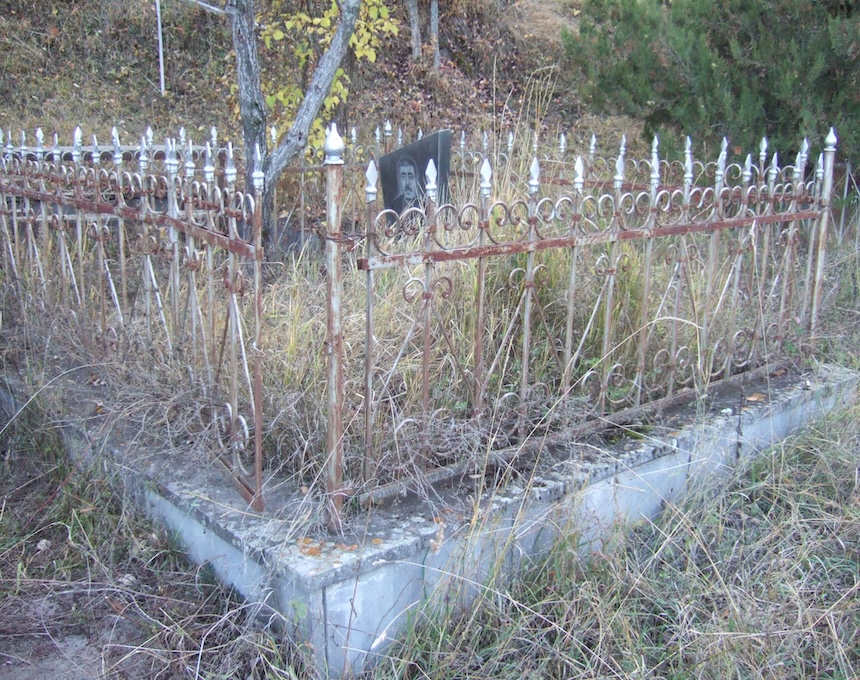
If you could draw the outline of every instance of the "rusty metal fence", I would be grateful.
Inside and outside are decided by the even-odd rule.
[[[102,152],[95,141],[85,148],[79,131],[72,147],[60,148],[55,137],[53,146],[46,149],[39,131],[36,147],[14,146],[9,138],[0,159],[0,230],[5,284],[14,291],[23,317],[55,313],[73,321],[81,341],[91,352],[149,357],[154,364],[177,366],[213,407],[207,411],[221,435],[215,459],[223,465],[246,500],[255,508],[263,509],[262,468],[261,261],[261,211],[251,195],[238,190],[231,148],[215,150],[169,139],[158,148],[145,136],[137,148],[123,148],[115,132],[113,148]],[[254,318],[253,327],[245,329],[242,318]]]
[[[626,159],[624,141],[614,162],[589,156],[566,160],[564,145],[554,157],[533,155],[527,174],[511,172],[509,152],[461,154],[459,163],[481,171],[471,175],[480,192],[470,202],[436,205],[436,168],[427,167],[427,206],[397,215],[379,206],[376,167],[371,161],[366,174],[367,227],[358,268],[367,279],[364,340],[342,337],[340,270],[333,267],[329,313],[328,476],[332,524],[339,524],[342,501],[352,492],[368,503],[388,493],[418,488],[455,471],[486,469],[487,460],[512,460],[525,442],[605,414],[663,399],[690,387],[700,392],[712,381],[796,355],[813,339],[820,311],[836,139],[832,131],[812,173],[806,173],[808,146],[805,141],[793,165],[780,166],[776,154],[769,159],[764,141],[757,162],[728,163],[726,143],[716,162],[695,162],[688,143],[683,162],[661,162],[656,139],[649,160]],[[341,223],[337,213],[330,213],[327,263],[340,261]],[[344,375],[355,375],[358,360],[363,364],[364,383],[343,386]],[[506,179],[494,184],[493,156]],[[331,176],[330,197],[339,195],[338,175]],[[343,345],[364,348],[344,357]],[[509,188],[524,184],[528,192],[519,196]]]
[[[308,391],[327,432],[316,454],[331,526],[339,527],[347,498],[370,504],[382,495],[425,487],[444,476],[514,459],[524,444],[611,413],[674,397],[683,390],[702,390],[714,380],[799,355],[814,338],[820,314],[836,139],[832,131],[817,162],[811,164],[805,142],[792,165],[781,166],[763,142],[757,157],[729,163],[726,145],[714,162],[695,160],[688,142],[682,161],[662,161],[656,139],[649,159],[628,159],[625,140],[612,160],[599,157],[593,137],[586,154],[574,155],[563,138],[550,150],[512,137],[481,135],[473,149],[462,134],[451,155],[450,203],[437,205],[435,167],[427,168],[427,205],[398,214],[381,209],[376,158],[404,142],[389,126],[361,145],[353,132],[345,144],[332,126],[323,149],[311,149],[278,185],[279,228],[318,236],[325,249],[326,337],[306,351],[324,354],[326,371]],[[261,214],[252,196],[237,189],[238,163],[214,134],[206,145],[196,147],[187,138],[156,145],[149,134],[136,147],[84,147],[79,135],[71,148],[7,144],[0,160],[0,222],[5,278],[25,314],[52,306],[73,318],[98,351],[145,347],[155,361],[178,364],[191,375],[224,433],[217,456],[250,504],[262,509],[264,404],[272,392],[289,386],[263,382],[263,352],[278,355],[278,338],[264,337]],[[360,307],[360,323],[343,315]]]

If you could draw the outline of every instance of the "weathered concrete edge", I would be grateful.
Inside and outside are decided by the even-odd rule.
[[[686,428],[666,445],[657,445],[661,455],[647,455],[646,444],[617,459],[611,466],[597,466],[594,477],[560,474],[534,479],[532,484],[514,496],[485,498],[481,516],[464,530],[454,526],[450,536],[407,559],[374,561],[374,571],[359,573],[355,579],[326,587],[326,665],[337,672],[356,671],[384,657],[388,642],[400,632],[417,603],[433,601],[449,607],[451,602],[464,604],[498,583],[498,575],[508,578],[524,566],[543,556],[559,536],[575,541],[583,550],[598,546],[614,528],[644,517],[652,517],[668,502],[674,501],[693,484],[730,472],[739,460],[769,447],[830,410],[855,401],[859,377],[847,370],[824,367],[823,372],[804,380],[772,404],[752,404],[738,415],[721,417]]]
[[[313,645],[321,666],[333,675],[359,669],[382,653],[402,629],[415,605],[439,593],[457,591],[452,601],[465,603],[501,572],[511,574],[546,551],[558,535],[576,534],[583,545],[594,545],[610,525],[656,513],[663,503],[677,496],[695,476],[732,469],[738,457],[765,448],[830,409],[854,399],[860,376],[840,368],[823,367],[822,371],[788,391],[777,404],[755,404],[738,415],[713,417],[708,423],[700,423],[659,443],[646,443],[605,463],[579,465],[533,479],[528,487],[482,499],[479,521],[452,527],[416,526],[413,537],[378,546],[365,546],[349,564],[312,575],[283,563],[283,554],[244,542],[209,518],[204,501],[173,490],[138,471],[120,465],[122,479],[130,495],[154,517],[174,531],[195,562],[210,564],[219,576],[260,607],[260,613]],[[91,460],[96,447],[87,432],[69,428],[67,438],[76,457]],[[712,447],[706,455],[693,453],[704,445]]]

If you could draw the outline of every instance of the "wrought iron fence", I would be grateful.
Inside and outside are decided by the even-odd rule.
[[[328,457],[332,521],[337,524],[345,494],[344,468],[369,502],[386,491],[416,488],[448,471],[477,467],[503,450],[510,460],[523,442],[574,422],[665,398],[685,388],[703,389],[711,381],[782,359],[813,339],[819,314],[836,138],[831,132],[813,173],[806,176],[808,146],[805,142],[793,165],[780,166],[776,154],[768,161],[764,143],[756,165],[749,155],[743,164],[728,164],[726,145],[715,163],[695,163],[688,143],[683,163],[662,163],[655,140],[650,161],[627,160],[623,143],[616,161],[555,158],[550,182],[541,182],[541,163],[535,154],[529,168],[527,195],[494,198],[493,170],[487,154],[480,154],[480,196],[468,203],[436,205],[435,168],[427,167],[427,205],[397,214],[379,209],[376,165],[367,168],[368,215],[363,256],[357,262],[366,277],[366,322],[363,346],[364,383],[343,389],[344,362],[337,293],[329,313],[330,384]],[[327,263],[339,261],[340,221],[329,220]],[[330,269],[337,290],[340,271]]]
[[[184,150],[171,139],[157,150],[145,137],[136,149],[122,149],[115,133],[113,151],[101,152],[96,144],[84,149],[79,132],[71,148],[45,147],[40,133],[35,148],[13,147],[10,139],[0,160],[0,225],[6,282],[13,287],[24,318],[50,310],[73,320],[85,345],[95,352],[131,352],[163,364],[180,364],[204,399],[212,403],[211,417],[222,435],[216,456],[251,505],[262,510],[262,437],[261,272],[261,213],[252,196],[236,189],[236,169],[229,146],[221,156],[225,161],[216,174],[217,153],[188,144]],[[253,328],[244,328],[242,318],[253,317]]]
[[[656,140],[649,160],[628,159],[624,140],[615,159],[600,158],[593,138],[586,154],[574,155],[563,137],[551,149],[482,134],[473,150],[462,135],[451,156],[451,203],[437,204],[433,168],[427,169],[427,204],[398,214],[381,209],[375,160],[404,141],[389,126],[360,144],[354,131],[347,144],[331,129],[324,149],[311,149],[278,185],[280,226],[319,236],[325,247],[327,319],[324,345],[327,376],[311,387],[327,430],[318,465],[326,481],[330,524],[339,526],[345,499],[356,495],[364,502],[493,460],[511,460],[526,442],[612,412],[670,398],[679,392],[798,353],[814,339],[820,311],[836,138],[831,134],[811,173],[805,143],[792,165],[782,166],[763,144],[757,158],[731,164],[726,147],[714,162],[696,161],[688,144],[682,162],[660,160]],[[71,147],[15,146],[8,137],[0,166],[0,223],[5,272],[26,314],[53,305],[70,314],[101,350],[146,346],[156,361],[180,363],[190,371],[204,396],[220,406],[225,449],[217,455],[250,503],[262,508],[264,412],[263,349],[277,354],[277,339],[263,337],[261,206],[236,186],[242,163],[213,133],[205,145],[169,140],[157,146],[149,133],[134,147],[124,147],[114,133],[112,148],[84,147],[78,133]],[[346,323],[344,281],[364,277],[362,324]]]

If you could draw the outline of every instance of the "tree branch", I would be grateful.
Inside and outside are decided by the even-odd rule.
[[[305,147],[311,126],[331,88],[337,70],[349,47],[349,41],[354,31],[362,0],[342,0],[341,5],[341,15],[339,25],[328,49],[320,60],[313,74],[312,79],[297,113],[293,125],[278,148],[271,153],[265,172],[265,183],[270,184],[275,182],[283,170]]]

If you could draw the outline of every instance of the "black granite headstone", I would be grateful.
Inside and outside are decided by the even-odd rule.
[[[423,207],[426,199],[425,175],[428,163],[432,158],[437,170],[437,206],[448,201],[448,178],[451,149],[451,130],[444,130],[435,133],[384,156],[379,159],[379,168],[385,208],[401,213],[409,207]]]

